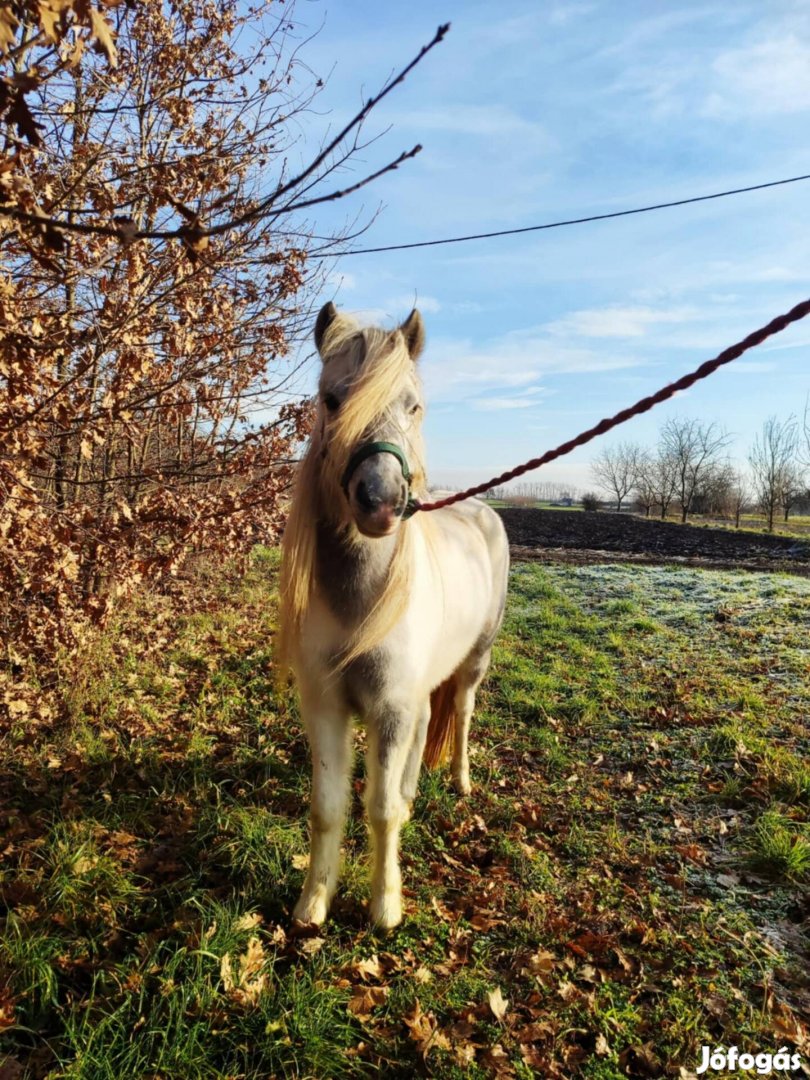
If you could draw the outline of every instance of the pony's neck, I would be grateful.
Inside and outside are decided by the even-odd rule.
[[[335,615],[346,624],[355,623],[365,618],[378,601],[384,589],[397,548],[397,536],[370,539],[356,534],[350,535],[347,529],[321,519],[317,524],[315,571],[317,588]]]

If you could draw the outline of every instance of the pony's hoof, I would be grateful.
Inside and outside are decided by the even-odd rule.
[[[305,926],[321,926],[326,919],[328,910],[326,900],[319,896],[309,897],[302,895],[294,908],[293,917],[294,921]]]
[[[390,894],[385,896],[379,901],[372,899],[370,912],[373,924],[380,930],[390,930],[397,926],[402,920],[402,905],[400,895]]]
[[[453,777],[453,785],[457,793],[462,796],[467,796],[471,794],[472,788],[469,776],[468,774],[458,774]]]

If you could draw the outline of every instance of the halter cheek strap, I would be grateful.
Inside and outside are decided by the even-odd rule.
[[[387,453],[397,458],[404,478],[408,486],[408,500],[402,518],[407,518],[413,515],[418,507],[418,503],[410,495],[412,476],[406,456],[402,449],[395,444],[383,441],[364,443],[351,455],[341,481],[342,489],[347,493],[351,477],[360,464],[370,457],[382,453]]]

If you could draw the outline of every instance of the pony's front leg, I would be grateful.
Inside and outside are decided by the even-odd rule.
[[[395,707],[381,709],[369,722],[369,746],[367,758],[368,787],[367,792],[367,809],[372,833],[373,859],[370,914],[373,922],[385,930],[396,926],[402,919],[401,878],[399,864],[399,836],[401,825],[408,815],[402,792],[403,774],[410,749],[413,744],[417,719],[415,710]]]
[[[347,808],[351,767],[351,726],[349,712],[335,701],[327,705],[323,700],[309,701],[302,692],[302,712],[308,735],[312,757],[311,846],[309,868],[300,898],[294,910],[294,918],[301,923],[320,925],[325,920],[337,883],[340,860],[340,846]]]

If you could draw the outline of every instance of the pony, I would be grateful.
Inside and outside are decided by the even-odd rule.
[[[283,538],[277,673],[283,680],[291,668],[298,685],[302,718],[310,746],[312,763],[309,867],[293,916],[298,923],[320,925],[325,919],[338,882],[341,842],[350,789],[354,716],[364,723],[367,731],[366,802],[373,852],[370,917],[382,930],[397,926],[402,917],[399,833],[411,812],[423,758],[431,768],[451,754],[453,783],[462,796],[470,793],[468,738],[476,691],[489,666],[492,645],[502,622],[510,552],[500,517],[480,501],[472,500],[433,512],[413,514],[414,500],[427,494],[422,434],[424,403],[416,363],[425,345],[424,323],[416,308],[397,329],[363,328],[329,302],[319,312],[313,334],[322,363],[314,430],[298,470]]]

